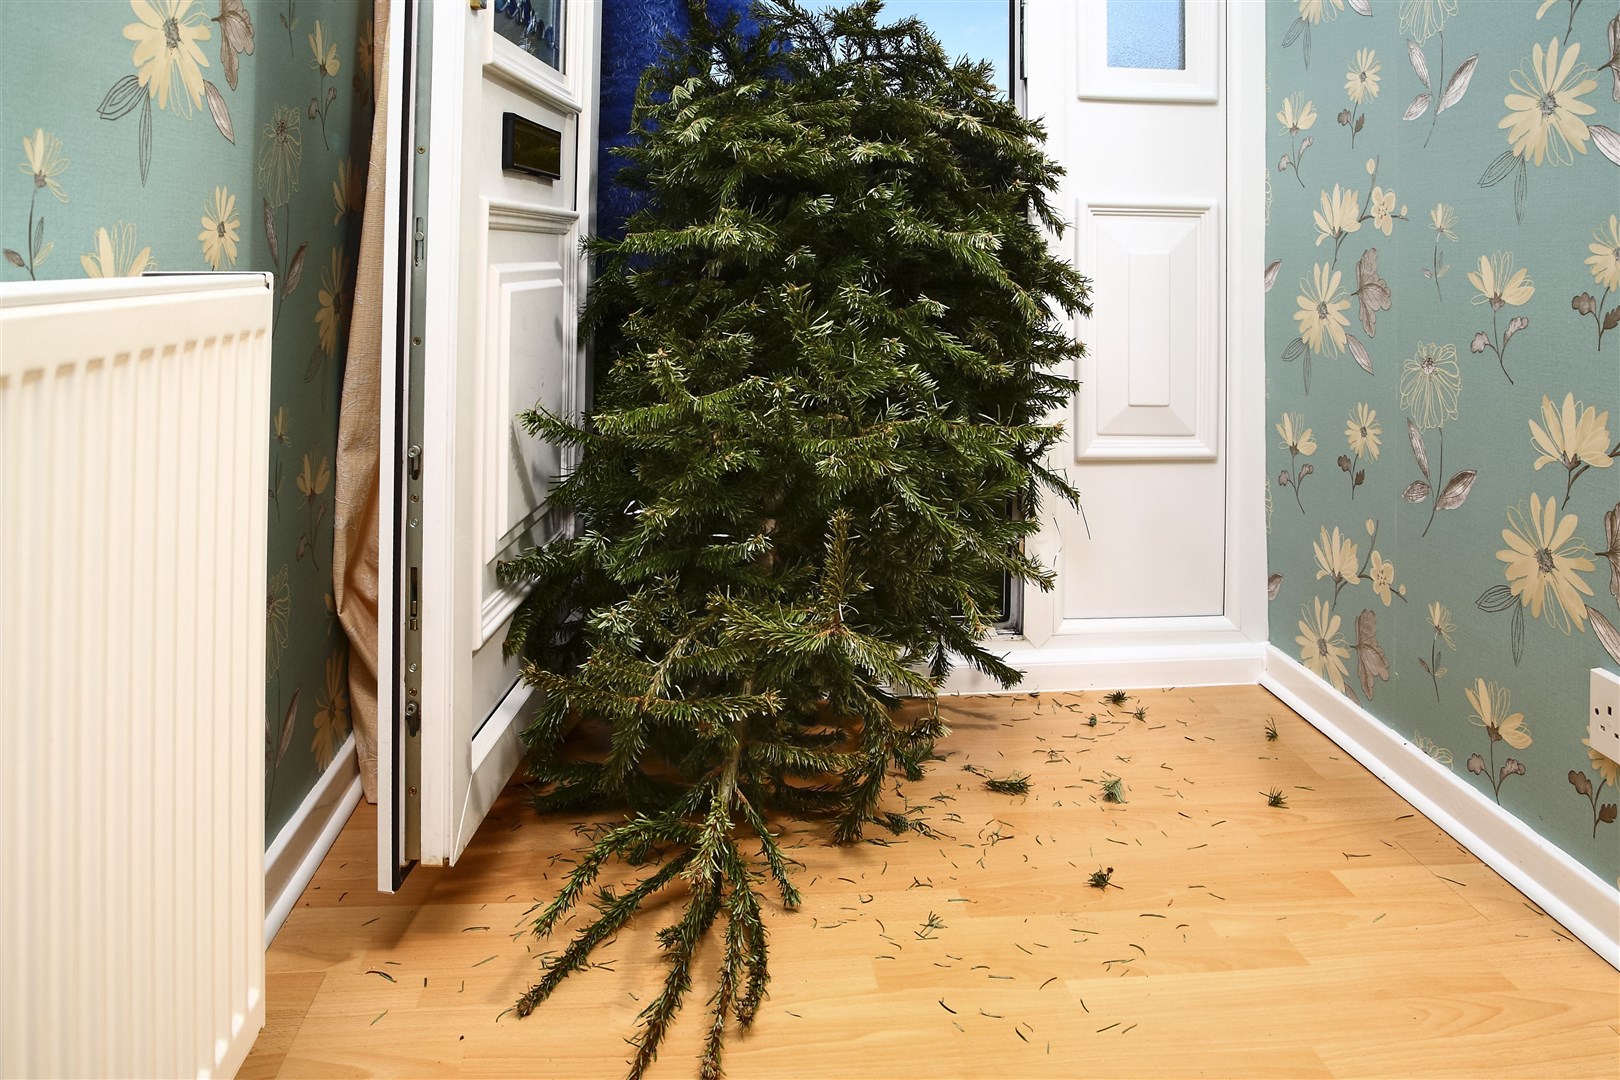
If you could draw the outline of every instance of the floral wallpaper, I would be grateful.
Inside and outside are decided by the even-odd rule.
[[[1268,9],[1267,377],[1270,447],[1267,488],[1272,642],[1606,880],[1620,875],[1620,768],[1586,746],[1589,668],[1620,664],[1620,299],[1620,10],[1612,0],[1272,0]]]
[[[0,5],[0,151],[14,160],[0,175],[0,280],[139,275],[143,270],[269,270],[276,274],[270,438],[266,702],[266,837],[273,840],[348,737],[347,645],[334,613],[330,577],[332,482],[337,413],[371,125],[371,5],[369,0],[96,0],[72,4],[12,0]]]

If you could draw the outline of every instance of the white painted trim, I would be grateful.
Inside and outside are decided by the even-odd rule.
[[[412,196],[410,171],[402,169],[401,152],[405,144],[404,114],[414,110],[414,102],[405,98],[415,90],[405,85],[405,3],[390,6],[388,27],[387,108],[383,203],[380,364],[379,392],[378,561],[376,683],[378,842],[376,863],[378,890],[393,892],[394,858],[393,854],[396,750],[393,740],[398,676],[395,667],[397,571],[395,563],[395,533],[400,521],[395,495],[401,461],[396,460],[401,389],[398,375],[400,305],[409,305],[409,272],[400,267],[402,237],[398,226],[404,201]]]
[[[1413,806],[1518,889],[1613,966],[1620,969],[1620,892],[1473,787],[1274,646],[1268,646],[1261,685],[1289,706]]]
[[[264,944],[267,949],[361,799],[362,792],[354,739],[352,732],[333,761],[264,854],[265,915]]]
[[[1264,643],[1268,637],[1268,599],[1265,589],[1268,567],[1264,490],[1267,434],[1264,367],[1265,295],[1259,286],[1265,259],[1264,165],[1267,112],[1265,101],[1265,3],[1233,3],[1226,6],[1225,58],[1227,138],[1225,309],[1226,361],[1223,372],[1226,407],[1224,450],[1226,462],[1226,557],[1225,612],[1247,639]]]
[[[1264,667],[1264,643],[1250,642],[1129,645],[1103,641],[1091,646],[1036,647],[1023,638],[1010,639],[1004,651],[992,644],[989,649],[1025,675],[1015,688],[1004,688],[993,679],[959,662],[941,690],[941,694],[1023,693],[1107,688],[1126,689],[1202,685],[1255,685]]]

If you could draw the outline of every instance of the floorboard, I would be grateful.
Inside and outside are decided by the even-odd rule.
[[[1620,1058],[1620,983],[1614,970],[1277,700],[1255,686],[1145,691],[1110,709],[1096,693],[944,699],[951,734],[928,775],[889,802],[917,807],[936,834],[836,849],[813,826],[783,823],[806,903],[796,912],[771,911],[771,993],[750,1033],[730,1039],[725,1062],[731,1077],[1615,1077]],[[535,978],[544,944],[526,934],[525,912],[553,894],[584,842],[571,821],[540,820],[513,787],[506,792],[455,869],[418,868],[395,897],[374,891],[375,808],[360,806],[268,952],[268,1020],[241,1077],[480,1076],[611,1077],[624,1074],[628,1035],[662,972],[652,935],[676,904],[649,911],[527,1020],[501,1014]],[[651,1075],[692,1077],[716,953],[706,949],[694,994]],[[1033,788],[1024,798],[992,794],[966,765],[994,774],[1029,773]],[[1120,778],[1125,802],[1104,802],[1102,781]],[[1110,888],[1089,887],[1092,872],[1112,867]]]

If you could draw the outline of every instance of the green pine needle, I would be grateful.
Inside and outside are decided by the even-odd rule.
[[[1267,792],[1260,793],[1266,798],[1268,806],[1279,808],[1288,808],[1287,797],[1280,789],[1274,788]]]
[[[1030,779],[1026,774],[1015,773],[1005,777],[987,779],[984,785],[987,789],[998,794],[1013,795],[1027,795],[1031,788]]]
[[[1116,706],[1123,705],[1128,699],[1128,694],[1122,690],[1117,690],[1106,694],[1103,700],[1106,704]]]

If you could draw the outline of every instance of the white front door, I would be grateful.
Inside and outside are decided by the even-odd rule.
[[[497,563],[569,530],[570,520],[545,502],[551,484],[569,464],[559,450],[526,436],[514,417],[537,403],[559,415],[578,415],[585,403],[587,369],[575,326],[588,270],[578,248],[592,216],[600,4],[586,0],[433,0],[413,5],[414,115],[403,150],[411,162],[409,282],[396,464],[399,520],[394,720],[382,709],[379,756],[380,789],[379,880],[388,889],[411,863],[453,865],[518,764],[530,692],[501,650],[512,614],[524,595],[497,582]]]
[[[1082,492],[1084,513],[1054,506],[1036,550],[1058,571],[1053,593],[1027,590],[1023,614],[1023,633],[1033,647],[1151,646],[1240,636],[1234,599],[1228,433],[1230,260],[1228,25],[1239,13],[1214,0],[1143,0],[1073,3],[1062,0],[1027,0],[1023,7],[1023,100],[1028,114],[1046,120],[1050,151],[1068,171],[1058,203],[1074,225],[1063,241],[1064,253],[1093,281],[1093,316],[1073,328],[1089,349],[1075,374],[1080,382],[1056,462]]]

